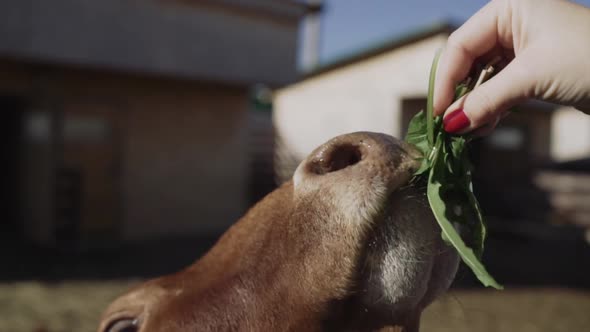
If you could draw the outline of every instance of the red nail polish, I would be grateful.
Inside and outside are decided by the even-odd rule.
[[[447,116],[443,120],[444,130],[449,133],[457,133],[468,127],[470,125],[470,121],[467,117],[462,109],[459,109],[452,112]]]

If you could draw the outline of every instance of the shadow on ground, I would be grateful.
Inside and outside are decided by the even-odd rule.
[[[6,281],[10,282],[32,280],[49,281],[72,280],[120,279],[133,278],[148,278],[176,271],[190,264],[208,250],[217,239],[216,235],[208,237],[180,237],[161,239],[132,243],[115,248],[81,252],[60,250],[26,245],[12,241],[2,241],[0,259],[3,263],[0,281]]]
[[[190,264],[203,254],[214,244],[218,237],[214,236],[159,239],[126,245],[115,249],[84,252],[61,251],[24,245],[16,239],[6,239],[0,243],[0,259],[3,263],[0,275],[0,281],[15,281],[38,280],[42,281],[147,278],[176,271]],[[536,223],[524,223],[494,222],[490,230],[484,258],[485,265],[498,281],[507,285],[563,287],[590,289],[590,247],[579,229],[571,227],[544,225]],[[455,287],[478,287],[478,282],[469,271],[463,267],[456,278]]]

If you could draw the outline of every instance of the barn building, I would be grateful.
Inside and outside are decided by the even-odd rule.
[[[251,200],[249,193],[251,157],[265,148],[272,154],[272,146],[252,144],[252,131],[261,130],[263,138],[271,133],[270,120],[251,120],[252,108],[259,108],[252,92],[261,90],[254,86],[277,87],[293,81],[297,71],[296,59],[299,22],[307,15],[317,12],[320,7],[289,0],[142,1],[0,0],[0,107],[3,115],[2,132],[5,155],[2,167],[4,197],[2,230],[15,231],[29,241],[48,247],[91,248],[154,237],[190,234],[219,234],[242,214]]]

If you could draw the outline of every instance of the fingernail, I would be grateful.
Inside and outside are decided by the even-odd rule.
[[[449,133],[457,133],[468,127],[470,125],[470,121],[467,117],[463,109],[459,109],[452,112],[447,116],[443,120],[444,130]]]

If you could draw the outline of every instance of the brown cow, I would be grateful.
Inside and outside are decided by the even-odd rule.
[[[377,330],[418,331],[420,314],[426,306],[449,287],[457,269],[458,258],[453,249],[442,243],[439,229],[425,199],[424,189],[408,184],[418,164],[416,150],[403,142],[383,134],[361,132],[336,137],[318,148],[299,165],[291,181],[283,185],[254,206],[246,215],[227,231],[210,251],[194,264],[177,273],[148,281],[119,298],[106,309],[99,332],[224,331],[372,331]]]

